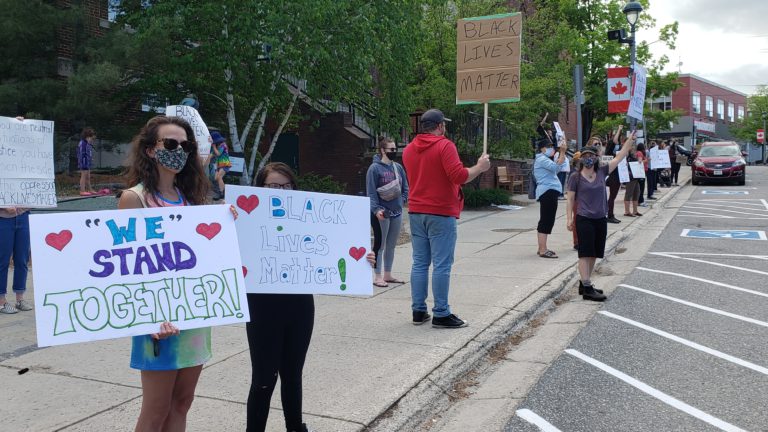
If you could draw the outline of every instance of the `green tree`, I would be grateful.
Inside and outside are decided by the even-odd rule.
[[[748,97],[747,104],[748,115],[747,115],[731,128],[731,132],[738,138],[755,143],[757,143],[756,136],[757,129],[765,129],[766,122],[764,119],[768,114],[768,86],[760,86],[754,94]],[[766,158],[768,158],[768,152],[766,152]],[[767,145],[764,140],[763,146]],[[767,163],[764,159],[763,163]]]

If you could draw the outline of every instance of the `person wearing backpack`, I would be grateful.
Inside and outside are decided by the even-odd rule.
[[[633,132],[625,141],[621,149],[611,161],[604,165],[600,164],[599,150],[592,146],[584,147],[581,152],[580,167],[569,179],[567,187],[567,230],[576,232],[579,240],[578,249],[579,262],[578,267],[580,277],[579,286],[579,293],[585,300],[604,301],[606,297],[602,290],[596,289],[592,283],[591,278],[597,258],[603,258],[607,236],[607,213],[606,178],[616,169],[618,165],[627,155],[635,139]],[[572,217],[572,208],[576,207],[576,217]]]

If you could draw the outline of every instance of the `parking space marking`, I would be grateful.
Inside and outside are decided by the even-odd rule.
[[[680,235],[682,237],[702,239],[727,239],[750,240],[768,240],[765,232],[756,230],[707,230],[683,229]]]
[[[666,257],[685,260],[707,264],[739,270],[763,275],[768,275],[768,272],[764,272],[762,271],[724,264],[716,262],[697,259],[695,258],[689,258],[681,256],[676,256],[675,254],[671,253],[649,252],[649,255],[663,256]]]
[[[697,350],[714,356],[738,365],[755,371],[768,376],[768,368],[763,367],[742,359],[730,355],[669,333],[663,331],[647,325],[613,313],[605,311],[600,311],[597,313],[623,322],[663,337]]]
[[[635,267],[639,270],[674,276],[688,279],[706,283],[730,289],[764,297],[768,297],[768,294],[731,285],[698,277],[680,274],[681,273],[670,272],[641,267]]]
[[[707,204],[685,204],[681,207],[685,208],[714,211],[729,213],[733,213],[752,216],[757,216],[768,217],[768,214],[764,213],[753,213],[736,210],[727,210],[729,209],[711,207]],[[747,210],[760,211],[764,210],[758,209],[745,209]],[[729,208],[741,208],[739,207],[733,207],[729,206]]]
[[[540,431],[547,432],[561,432],[560,430],[538,415],[532,411],[528,409],[521,409],[516,411],[517,415],[528,422],[538,427]]]
[[[765,210],[768,211],[768,208],[763,208],[764,206],[762,202],[748,203],[750,202],[728,202],[728,200],[711,200],[706,199],[702,200],[691,200],[685,204],[700,205],[704,205],[716,207],[736,208],[741,209],[752,211],[761,211]],[[752,207],[741,207],[743,206],[754,206]],[[738,204],[739,206],[733,205]]]
[[[679,210],[679,213],[687,213],[685,214],[677,214],[680,216],[684,216],[691,217],[695,216],[705,218],[735,219],[744,220],[764,220],[768,219],[768,216],[764,217],[741,217],[725,215],[710,213],[699,212],[687,210]]]
[[[646,384],[628,375],[578,351],[571,349],[566,349],[565,352],[615,377],[670,406],[675,408],[724,431],[733,432],[746,432],[738,427],[713,416],[681,401]]]
[[[669,255],[684,255],[707,256],[727,257],[746,258],[751,258],[755,259],[768,260],[768,255],[741,254],[721,253],[692,252],[656,252],[654,253]]]
[[[701,305],[684,300],[641,288],[625,284],[619,284],[618,286],[641,292],[668,300],[688,306],[716,314],[764,327],[768,327],[768,322],[766,322],[743,316],[725,311]]]
[[[707,195],[749,195],[749,191],[740,190],[736,191],[724,190],[703,190],[700,194]]]

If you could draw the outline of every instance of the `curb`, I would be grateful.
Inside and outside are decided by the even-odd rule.
[[[555,301],[566,295],[579,279],[577,261],[573,264],[546,282],[482,331],[423,378],[362,430],[369,431],[411,430],[443,411],[450,406],[452,397],[451,390],[453,384],[478,367],[491,351],[508,336],[524,328],[537,316],[555,308]],[[613,256],[617,255],[616,250],[640,229],[643,224],[635,224],[636,220],[609,236],[605,257],[595,268],[598,269]],[[679,193],[691,180],[687,179],[679,186],[662,197],[651,210],[654,217],[666,203]]]

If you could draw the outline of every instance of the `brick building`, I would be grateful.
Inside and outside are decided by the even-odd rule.
[[[682,115],[673,127],[659,134],[662,137],[682,137],[686,147],[691,148],[693,138],[699,143],[708,140],[736,140],[728,128],[747,115],[747,95],[722,85],[692,74],[681,74],[678,79],[683,85],[676,90],[671,95],[653,100],[651,106],[651,110],[666,110],[675,109],[683,111]]]

